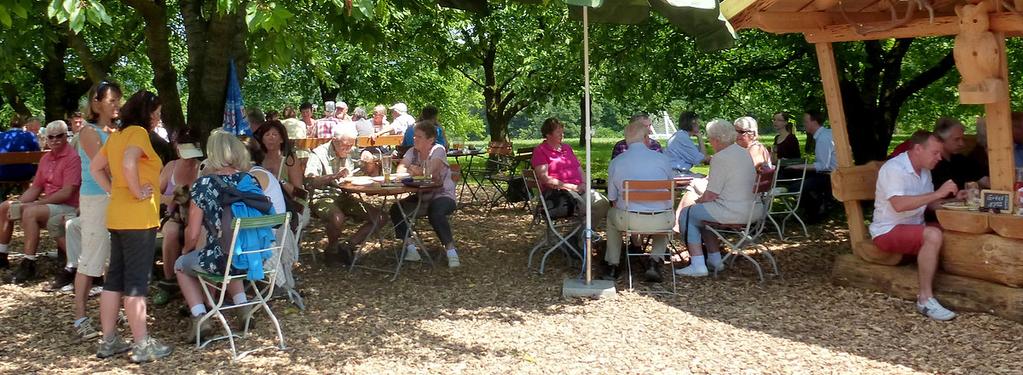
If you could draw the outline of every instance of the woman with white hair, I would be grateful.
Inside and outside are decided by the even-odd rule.
[[[707,188],[694,205],[685,208],[679,216],[678,221],[684,235],[691,258],[690,266],[675,271],[680,276],[702,277],[708,275],[708,265],[718,270],[723,270],[718,239],[705,228],[704,222],[735,223],[745,223],[749,216],[753,197],[753,188],[756,178],[756,173],[750,153],[736,143],[737,134],[734,125],[726,120],[717,119],[710,122],[707,126],[708,139],[715,153],[711,161]],[[708,254],[705,260],[703,246],[705,242]]]
[[[766,146],[759,142],[758,126],[756,120],[748,116],[738,118],[734,122],[735,130],[737,134],[736,143],[747,150],[752,158],[754,167],[759,172],[772,168],[771,156],[770,151]]]

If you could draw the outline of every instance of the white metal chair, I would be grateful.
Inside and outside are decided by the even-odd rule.
[[[773,201],[773,191],[766,188],[766,184],[758,184],[754,186],[754,197],[751,202],[750,213],[745,223],[728,223],[704,222],[705,227],[719,239],[723,245],[729,247],[729,252],[721,261],[732,267],[736,259],[740,257],[749,261],[757,271],[760,282],[764,282],[764,273],[759,262],[752,258],[746,251],[751,248],[757,250],[767,258],[772,267],[774,276],[780,275],[776,262],[768,247],[760,242]],[[758,180],[768,177],[758,175]]]
[[[624,181],[622,194],[626,207],[631,206],[629,202],[656,202],[663,201],[674,202],[676,182],[672,179],[666,180],[648,181],[628,180]],[[674,230],[671,225],[663,230],[633,230],[630,221],[632,215],[625,215],[626,220],[624,233],[630,245],[633,235],[666,235],[668,245],[672,242]],[[663,261],[663,256],[668,254],[662,254],[661,259],[657,259],[650,253],[631,254],[627,250],[629,246],[625,246],[626,250],[626,266],[628,274],[628,284],[629,290],[633,290],[633,281],[630,258],[648,256],[651,262]],[[674,262],[670,262],[671,266],[672,288],[672,293],[677,293],[676,276],[674,272]],[[668,212],[674,212],[674,208],[669,208]]]
[[[784,234],[787,221],[793,219],[802,227],[804,237],[809,237],[806,225],[797,213],[801,200],[802,192],[806,174],[805,168],[799,172],[799,177],[790,177],[782,178],[782,168],[787,165],[798,164],[805,164],[807,160],[795,160],[789,161],[783,160],[779,160],[779,166],[778,173],[775,173],[771,189],[773,199],[779,204],[773,205],[768,214],[768,219],[775,228],[781,241],[787,241]],[[778,220],[774,219],[777,215]]]
[[[200,318],[200,324],[195,327],[199,330],[203,322],[214,317],[220,322],[227,334],[203,340],[196,331],[196,348],[203,348],[212,342],[225,339],[229,340],[233,359],[238,359],[254,351],[269,348],[262,347],[238,353],[235,344],[235,338],[241,338],[248,334],[250,320],[255,313],[262,310],[269,316],[278,336],[278,349],[285,349],[284,337],[279,321],[268,304],[273,293],[279,272],[278,268],[282,251],[290,233],[290,213],[247,218],[236,218],[231,224],[231,239],[229,249],[234,249],[237,245],[240,230],[268,228],[273,229],[276,240],[268,248],[240,251],[237,255],[233,250],[229,252],[224,274],[199,273],[198,278],[207,301],[212,305],[208,312]],[[232,272],[232,266],[235,262],[235,257],[240,255],[257,254],[261,255],[270,252],[270,257],[263,262],[264,278],[260,280],[253,280],[248,284],[254,298],[243,304],[225,305],[228,283],[246,278],[246,273]],[[231,326],[223,314],[224,310],[247,309],[244,319],[243,332],[241,336],[233,332]]]
[[[582,231],[583,223],[578,215],[562,218],[552,218],[545,198],[541,191],[535,171],[530,168],[522,172],[528,191],[536,190],[534,221],[544,225],[544,234],[534,247],[530,250],[527,265],[527,270],[531,270],[534,256],[540,249],[550,244],[541,259],[539,273],[543,274],[548,257],[556,250],[561,249],[569,259],[573,257],[583,259],[582,253],[570,239]]]

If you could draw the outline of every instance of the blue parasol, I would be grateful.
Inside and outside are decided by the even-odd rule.
[[[233,59],[229,62],[229,69],[228,86],[225,103],[223,126],[223,130],[232,134],[251,136],[251,130],[242,109],[244,105],[241,89],[237,76],[235,65]]]

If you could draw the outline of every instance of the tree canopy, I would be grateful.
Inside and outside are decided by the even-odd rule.
[[[206,131],[221,124],[229,61],[237,64],[247,106],[278,110],[305,102],[346,101],[350,107],[407,102],[414,112],[430,103],[440,108],[442,124],[454,135],[499,141],[539,137],[538,124],[551,115],[573,124],[568,133],[578,134],[582,88],[582,28],[562,2],[491,1],[487,14],[440,7],[435,0],[298,0],[290,2],[262,0],[0,0],[0,68],[7,72],[0,80],[0,117],[16,113],[60,120],[81,107],[88,87],[104,78],[120,82],[127,91],[155,90],[164,100],[163,119],[168,128],[190,127]],[[591,72],[594,122],[598,135],[618,137],[627,117],[638,111],[669,111],[675,118],[681,110],[695,110],[705,119],[754,115],[766,130],[775,111],[799,112],[808,108],[824,108],[814,49],[798,35],[773,35],[755,31],[741,32],[735,48],[712,53],[699,52],[691,39],[658,15],[642,25],[591,25]],[[877,159],[895,132],[930,127],[939,116],[954,116],[971,126],[979,107],[958,105],[955,87],[958,77],[950,58],[951,38],[842,43],[837,50],[850,126],[869,130],[854,132],[853,145],[865,145],[856,160]],[[1010,71],[1023,69],[1019,40],[1009,40]],[[1019,75],[1012,75],[1013,98],[1020,96]]]

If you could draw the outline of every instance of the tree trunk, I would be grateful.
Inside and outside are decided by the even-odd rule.
[[[171,61],[171,55],[169,37],[170,30],[167,24],[166,6],[163,1],[153,2],[138,0],[128,0],[127,3],[134,8],[145,20],[144,34],[146,41],[146,54],[150,61],[154,74],[153,82],[162,102],[161,115],[165,127],[172,132],[186,127],[180,95],[177,85],[177,73]]]
[[[840,84],[847,123],[849,124],[849,137],[855,163],[862,164],[874,160],[884,160],[903,105],[910,97],[946,75],[954,66],[954,60],[951,51],[933,65],[910,80],[902,80],[903,60],[913,42],[913,39],[899,39],[886,51],[878,41],[870,41],[862,42],[867,59],[861,72],[847,70],[854,64],[842,64],[846,69],[840,79]]]
[[[187,105],[188,111],[188,123],[199,129],[204,137],[211,129],[222,126],[228,79],[228,65],[233,58],[240,83],[244,80],[248,58],[248,53],[244,43],[247,32],[244,16],[245,2],[238,6],[238,10],[233,13],[223,14],[208,11],[201,0],[181,2],[181,13],[183,17],[188,51],[188,78],[189,96]]]
[[[45,122],[64,119],[69,111],[66,105],[67,101],[67,85],[65,81],[66,69],[65,59],[68,45],[65,37],[60,39],[44,44],[44,55],[46,59],[39,75],[44,95],[44,112]]]

